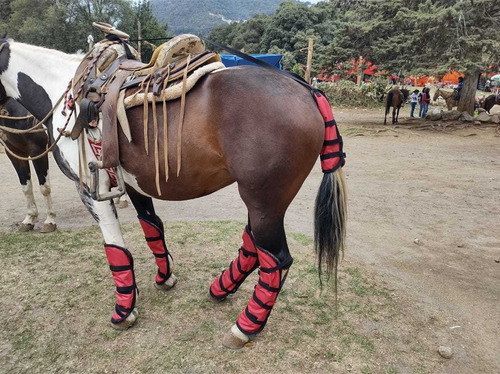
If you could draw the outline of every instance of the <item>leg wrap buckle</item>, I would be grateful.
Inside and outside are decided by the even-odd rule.
[[[228,269],[224,270],[220,276],[216,278],[210,288],[210,295],[215,299],[221,300],[225,298],[230,294],[235,293],[250,273],[251,274],[259,265],[256,244],[247,225],[242,237],[243,241],[243,245],[239,250],[238,256],[229,265]]]
[[[164,237],[164,230],[163,225],[160,220],[158,225],[142,217],[138,217],[143,230],[148,247],[150,248],[155,258],[156,263],[158,267],[158,271],[155,278],[156,284],[164,284],[169,277],[170,279],[173,260],[167,248]]]
[[[253,335],[258,333],[263,329],[266,324],[279,293],[285,282],[289,268],[292,264],[293,260],[291,257],[286,261],[280,263],[277,258],[267,251],[261,248],[257,248],[258,255],[258,259],[260,263],[259,280],[249,301],[246,308],[240,315],[236,323],[241,332],[247,335]]]
[[[105,244],[105,250],[108,261],[116,287],[116,294],[117,302],[115,306],[115,311],[111,319],[112,323],[117,324],[127,318],[133,310],[135,306],[137,289],[133,267],[133,257],[127,249],[111,244]]]

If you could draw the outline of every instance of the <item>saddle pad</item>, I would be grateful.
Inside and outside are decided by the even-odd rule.
[[[179,79],[169,83],[162,95],[156,96],[151,92],[147,93],[147,98],[148,102],[161,102],[165,99],[167,101],[174,100],[182,96],[183,83],[182,77]],[[222,62],[213,62],[193,71],[187,78],[186,87],[186,93],[190,91],[203,76],[211,72],[225,67]],[[146,93],[138,91],[130,96],[126,97],[123,104],[126,109],[144,104],[145,94]]]

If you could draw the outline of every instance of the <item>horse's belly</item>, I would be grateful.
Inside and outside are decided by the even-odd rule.
[[[164,200],[178,201],[192,199],[204,196],[212,193],[231,184],[235,181],[222,162],[206,163],[187,162],[181,165],[179,176],[177,176],[177,165],[169,165],[169,174],[167,179],[163,164],[163,160],[159,161],[158,173],[153,158],[152,162],[147,162],[144,167],[128,167],[122,164],[125,183],[140,193],[152,197]]]

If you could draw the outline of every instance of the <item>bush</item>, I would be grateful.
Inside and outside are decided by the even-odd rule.
[[[385,94],[387,89],[386,84],[376,80],[359,86],[352,82],[347,80],[342,80],[337,82],[324,82],[319,84],[318,88],[322,90],[327,96],[333,105],[342,106],[367,106],[369,107],[380,106],[383,95]]]

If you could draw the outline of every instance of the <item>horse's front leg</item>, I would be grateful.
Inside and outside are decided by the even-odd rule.
[[[40,231],[42,233],[47,233],[55,231],[57,227],[55,219],[56,219],[56,215],[55,211],[53,207],[53,203],[51,193],[51,189],[48,172],[49,166],[48,156],[38,159],[33,161],[33,165],[35,169],[38,179],[41,194],[45,197],[47,206],[47,215],[43,225]]]
[[[118,218],[113,201],[104,201],[100,202],[92,199],[88,192],[79,190],[83,202],[93,217],[99,224],[104,240],[104,247],[106,255],[116,288],[116,301],[115,310],[111,319],[111,326],[116,329],[120,330],[124,330],[132,326],[136,321],[138,314],[135,308],[137,292],[133,263],[133,258],[131,254],[125,247],[124,240],[122,235]],[[78,190],[80,183],[76,182]]]
[[[34,199],[32,183],[31,178],[30,167],[28,161],[20,160],[8,154],[8,156],[12,163],[15,169],[18,176],[19,181],[26,200],[27,211],[24,219],[21,223],[19,230],[23,232],[33,230],[35,222],[38,217],[38,210]]]
[[[154,256],[157,266],[157,273],[155,279],[155,288],[165,291],[169,290],[176,284],[177,279],[172,272],[173,266],[173,260],[169,252],[165,240],[163,221],[156,215],[153,203],[151,198],[140,194],[129,187],[127,191],[131,200],[137,212],[139,221],[143,230],[147,244]]]

